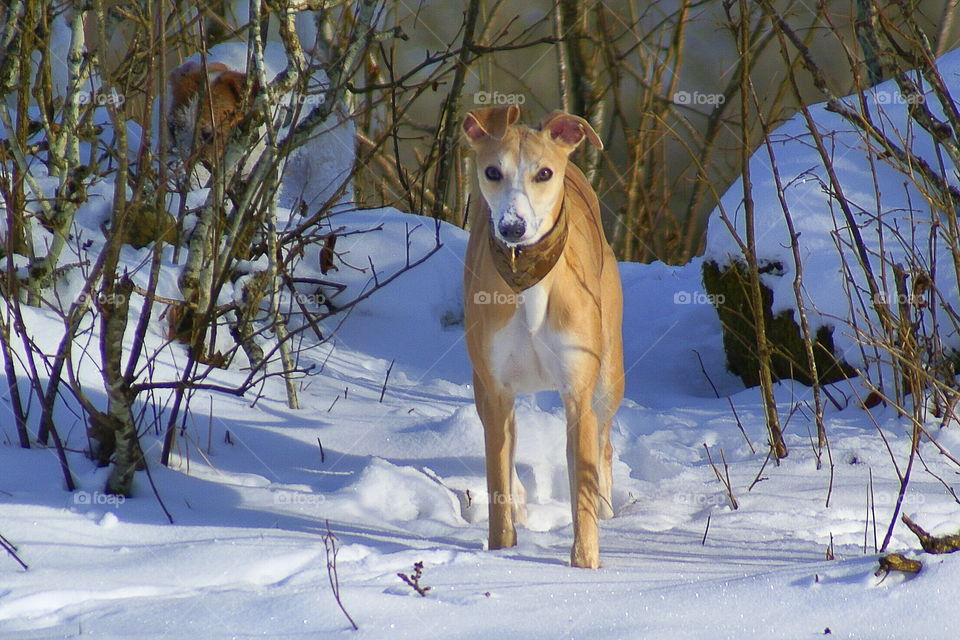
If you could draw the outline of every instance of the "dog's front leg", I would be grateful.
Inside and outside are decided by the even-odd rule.
[[[489,549],[496,549],[516,546],[516,527],[515,516],[524,506],[514,504],[521,494],[512,486],[515,477],[514,462],[516,435],[514,407],[515,395],[494,382],[485,382],[475,375],[474,386],[476,405],[484,430],[487,484],[489,504]]]
[[[598,441],[598,425],[591,401],[590,392],[584,391],[564,394],[563,399],[567,421],[567,453],[571,492],[571,501],[574,530],[574,541],[571,553],[571,566],[596,569],[600,567],[598,517],[600,496],[599,485],[599,467],[600,449]]]

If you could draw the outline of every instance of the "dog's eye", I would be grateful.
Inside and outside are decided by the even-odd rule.
[[[534,179],[535,182],[545,182],[551,179],[553,173],[551,169],[547,168],[542,168],[536,175]]]
[[[495,182],[501,180],[503,176],[501,172],[497,167],[493,166],[488,166],[484,172],[487,179]]]

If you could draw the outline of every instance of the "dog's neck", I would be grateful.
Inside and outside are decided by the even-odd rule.
[[[491,230],[489,237],[490,246],[493,262],[500,276],[515,293],[519,293],[539,283],[552,269],[559,259],[565,247],[568,233],[568,218],[566,214],[565,203],[561,202],[560,209],[553,227],[534,244],[509,246],[501,242]]]

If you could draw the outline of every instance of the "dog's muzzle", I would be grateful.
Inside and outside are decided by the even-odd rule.
[[[559,259],[565,247],[568,233],[568,219],[565,208],[562,204],[555,225],[541,238],[535,243],[527,245],[506,244],[498,238],[496,233],[489,233],[489,241],[493,262],[500,276],[515,293],[519,293],[537,284],[550,272]],[[503,230],[504,222],[498,224],[499,236],[507,237]],[[520,229],[516,237],[522,237],[525,225],[519,219]]]

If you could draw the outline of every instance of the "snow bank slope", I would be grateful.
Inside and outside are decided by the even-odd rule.
[[[861,330],[869,333],[868,322],[878,325],[866,278],[859,264],[849,228],[803,115],[798,114],[771,135],[772,158],[764,146],[751,158],[757,258],[783,267],[762,277],[764,284],[773,290],[773,314],[798,307],[792,284],[796,273],[789,232],[778,194],[773,167],[778,170],[784,196],[795,226],[803,266],[804,302],[814,330],[821,325],[833,326],[837,353],[853,366],[873,372],[874,363],[864,363],[854,323],[857,319]],[[945,243],[947,213],[935,209],[916,183],[924,183],[920,173],[914,182],[884,159],[883,149],[875,142],[870,142],[847,121],[821,104],[810,108],[867,251],[873,272],[881,283],[877,301],[896,307],[899,299],[892,270],[898,264],[909,273],[908,292],[924,277],[932,280],[940,295],[908,294],[907,304],[920,308],[924,328],[935,325],[930,309],[937,308],[947,346],[956,350],[960,343],[943,310],[960,308],[960,290],[953,258]],[[929,135],[907,116],[910,104],[892,79],[867,92],[866,101],[878,130],[898,146],[910,150],[936,170],[943,163],[946,183],[956,186],[955,166],[934,148]],[[705,258],[723,265],[743,257],[739,245],[717,211],[710,217]],[[720,201],[741,239],[746,238],[742,182],[735,183]],[[938,60],[938,68],[948,86],[954,86],[960,74],[960,51],[953,51]],[[944,117],[932,91],[926,86],[925,106],[938,118]],[[859,113],[857,96],[843,101]]]
[[[924,557],[925,571],[910,580],[874,577],[875,557],[863,554],[865,499],[872,472],[880,538],[896,495],[896,475],[872,423],[854,408],[827,414],[835,471],[828,509],[829,471],[816,471],[808,444],[807,389],[782,385],[778,391],[784,415],[798,405],[786,428],[791,456],[748,491],[763,463],[763,415],[756,391],[743,391],[724,370],[717,321],[699,286],[699,266],[624,265],[627,398],[615,421],[615,518],[602,524],[602,569],[594,572],[566,567],[571,536],[560,401],[551,393],[519,400],[519,471],[530,500],[530,523],[515,549],[487,552],[481,427],[472,403],[469,366],[458,320],[464,233],[444,224],[438,253],[356,308],[334,339],[305,353],[319,372],[301,386],[302,411],[287,411],[281,384],[269,381],[259,398],[195,397],[195,417],[181,439],[175,469],[159,467],[157,437],[149,432],[144,441],[159,494],[175,520],[169,525],[143,476],[135,497],[122,502],[99,493],[106,476],[78,453],[69,456],[82,490],[74,495],[63,492],[52,452],[17,449],[10,420],[3,420],[0,464],[0,532],[18,546],[29,572],[0,555],[0,638],[298,638],[343,635],[349,627],[330,593],[323,539],[328,524],[340,540],[338,570],[343,604],[361,627],[357,637],[440,638],[528,638],[587,637],[794,638],[825,633],[854,638],[952,637],[959,620],[951,589],[960,579],[960,559]],[[433,222],[387,209],[339,216],[350,227],[383,229],[343,239],[348,262],[387,274],[406,261],[408,234],[414,259],[434,245]],[[915,470],[905,509],[938,533],[960,528],[957,508],[936,479]],[[740,509],[733,511],[706,458],[705,442],[716,460],[722,447]],[[898,460],[908,452],[909,439],[893,415],[877,417]],[[423,560],[428,597],[421,598],[396,577]],[[60,423],[73,450],[86,446],[81,425],[65,412]],[[371,275],[345,270],[337,276],[362,289]],[[949,479],[951,471],[937,456],[927,456],[932,470]],[[897,528],[894,548],[913,546],[909,533]],[[940,442],[956,452],[960,438],[945,431]],[[38,331],[58,331],[56,324],[37,315]],[[838,561],[823,560],[832,535]],[[393,368],[380,402],[389,363]]]

